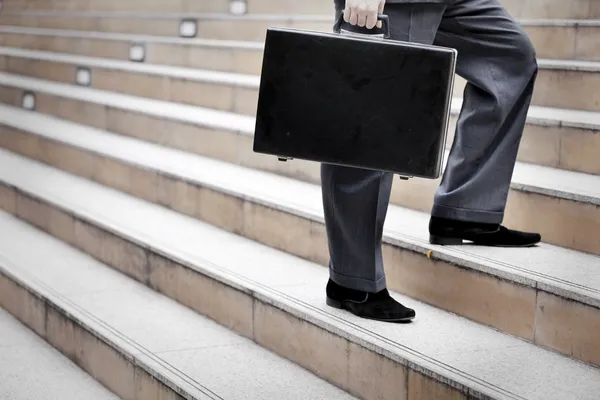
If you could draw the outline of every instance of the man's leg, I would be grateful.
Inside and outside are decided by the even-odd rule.
[[[349,309],[356,314],[365,317],[386,320],[402,320],[414,317],[414,311],[406,309],[391,298],[386,289],[385,275],[381,250],[382,231],[390,196],[393,174],[325,164],[321,168],[321,174],[323,201],[330,255],[330,283],[327,291],[329,304]],[[392,39],[431,44],[433,40],[445,6],[437,4],[393,4],[386,6],[384,13],[390,18]],[[378,303],[377,307],[372,306],[371,300]],[[387,301],[387,306],[380,306]]]
[[[457,125],[455,138],[442,182],[436,193],[432,213],[432,241],[442,244],[459,244],[466,229],[469,240],[474,239],[482,244],[511,246],[532,245],[540,240],[539,235],[510,231],[499,226],[503,219],[508,192],[532,94],[537,70],[534,48],[521,27],[505,10],[497,0],[456,0],[449,5],[441,22],[434,44],[458,49],[457,73],[468,81],[464,94],[464,104]],[[450,224],[447,219],[459,221]]]

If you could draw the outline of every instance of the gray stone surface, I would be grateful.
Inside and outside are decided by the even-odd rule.
[[[217,83],[256,89],[258,89],[260,81],[260,76],[249,75],[211,70],[206,70],[158,64],[135,63],[113,59],[84,56],[72,54],[33,50],[9,47],[0,47],[0,55],[70,64],[75,64],[78,66],[83,66],[101,68],[153,75],[166,76],[172,78],[178,78],[206,83]]]
[[[151,115],[204,126],[215,127],[219,129],[231,130],[249,133],[254,131],[254,118],[230,112],[205,108],[172,102],[132,96],[72,85],[63,84],[50,81],[10,74],[0,72],[0,84],[63,97],[109,106]]]
[[[514,347],[505,349],[492,349],[472,352],[455,350],[437,357],[440,361],[459,368],[467,368],[477,370],[486,375],[486,381],[491,384],[518,385],[522,386],[519,395],[526,399],[537,400],[546,400],[550,398],[576,400],[598,400],[600,391],[600,373],[590,374],[588,365],[575,361],[571,361],[568,368],[563,369],[553,368],[556,364],[561,362],[561,356],[555,353],[549,352],[540,353],[529,347]],[[573,387],[577,387],[577,391],[573,391]],[[527,385],[521,384],[528,381]]]
[[[294,399],[349,399],[353,397],[294,364],[274,354],[245,338],[196,313],[182,305],[157,293],[64,244],[58,240],[38,231],[5,213],[0,212],[0,256],[8,260],[21,271],[31,276],[97,319],[155,356],[171,367],[181,371],[194,381],[228,400],[277,398]],[[22,369],[13,371],[11,380],[21,379],[26,372]],[[6,343],[17,343],[20,338],[7,335]],[[24,357],[23,353],[6,353],[12,357]],[[2,341],[0,337],[0,358],[3,353]],[[2,384],[0,379],[0,395],[2,391]],[[3,371],[0,366],[0,378]],[[5,332],[0,327],[0,334]]]
[[[85,148],[155,169],[241,196],[250,198],[316,220],[322,220],[322,204],[320,188],[315,185],[194,155],[79,125],[5,106],[0,106],[0,119],[3,123],[33,132],[42,136]],[[542,284],[552,292],[600,307],[600,257],[545,244],[533,249],[498,249],[464,245],[461,249],[429,246],[427,227],[429,216],[423,213],[391,205],[386,223],[385,240],[424,252],[433,248],[437,256],[531,286]],[[536,182],[538,187],[545,185],[548,190],[572,191],[573,196],[579,191],[600,201],[600,177],[523,164],[518,164],[515,175]],[[44,190],[43,180],[35,176],[19,177],[19,158],[7,157],[7,168],[16,168],[7,178],[37,190]],[[155,229],[162,224],[150,218],[147,229]],[[273,273],[273,279],[289,279],[286,275]],[[113,202],[117,208],[118,201],[107,197],[106,202]]]
[[[6,73],[0,73],[0,83],[4,85],[23,88],[87,101],[100,104],[118,106],[144,113],[163,115],[169,118],[195,123],[213,125],[225,129],[232,129],[249,134],[254,133],[254,118],[250,116],[163,101],[155,100],[64,84]],[[600,130],[600,112],[575,110],[536,106],[531,106],[528,113],[528,122],[535,124],[547,126],[561,126]],[[193,75],[207,79],[225,79],[232,84],[236,82],[242,85],[254,85],[253,77],[212,73],[208,71],[198,71]],[[154,70],[160,69],[161,73],[168,71],[184,76],[190,74],[188,69],[166,66],[139,66],[135,68]],[[457,114],[462,104],[462,98],[454,98],[452,102],[452,113]],[[4,29],[0,25],[0,32]]]
[[[260,42],[236,41],[209,39],[160,36],[120,33],[100,32],[77,30],[70,30],[13,26],[5,26],[0,26],[0,33],[13,33],[40,36],[68,37],[73,38],[111,40],[116,41],[152,43],[199,46],[221,48],[262,50],[265,46]]]
[[[70,10],[39,10],[7,9],[2,12],[8,15],[44,16],[75,17],[118,18],[132,19],[136,18],[145,19],[149,18],[156,19],[171,19],[178,20],[182,18],[195,18],[207,20],[236,20],[267,21],[280,20],[284,19],[288,21],[320,21],[331,22],[331,15],[293,14],[261,14],[253,13],[240,16],[234,14],[218,13],[200,13],[188,12],[184,13],[170,12],[159,12],[105,11],[88,10],[84,11]]]
[[[145,19],[149,18],[156,19],[171,19],[178,20],[182,18],[197,18],[203,20],[231,20],[274,21],[285,20],[290,21],[331,22],[331,15],[305,14],[280,14],[272,13],[266,14],[252,13],[241,16],[223,13],[198,13],[156,12],[104,11],[88,10],[84,11],[72,10],[47,10],[25,9],[7,9],[2,12],[8,15],[39,16],[48,16],[72,18],[85,17],[108,18],[122,18],[129,19],[136,18]],[[600,20],[588,19],[545,19],[541,18],[531,19],[526,19],[522,18],[518,20],[522,25],[535,26],[566,26],[570,27],[583,26],[600,26]]]
[[[118,399],[118,397],[109,391],[43,340],[0,307],[0,399],[13,400],[79,399],[100,400]]]
[[[159,356],[190,376],[201,376],[207,381],[211,382],[211,389],[226,399],[278,399],[293,400],[316,399],[336,400],[350,397],[341,391],[334,391],[324,382],[315,382],[314,377],[310,372],[300,369],[293,363],[280,357],[273,353],[264,351],[251,343],[166,353],[160,353]]]
[[[146,287],[135,283],[130,290],[122,291],[107,291],[88,295],[82,294],[68,297],[80,306],[99,319],[109,322],[111,326],[115,328],[151,352],[164,352],[246,343],[246,339],[233,333],[225,328],[210,320],[203,318],[199,318],[198,314],[188,308],[174,304],[169,298],[162,296],[157,296],[157,293]]]
[[[418,320],[408,325],[391,325],[361,320],[327,307],[322,298],[327,275],[326,269],[199,222],[171,211],[29,161],[0,152],[0,179],[10,181],[73,210],[81,210],[91,217],[118,229],[128,236],[142,240],[149,246],[174,254],[216,276],[241,283],[257,294],[316,323],[334,327],[339,334],[382,349],[396,358],[421,363],[436,373],[494,394],[499,399],[510,398],[564,400],[565,390],[574,399],[588,399],[590,394],[599,389],[600,370],[538,347],[516,338],[396,294],[399,300],[419,310]],[[34,256],[46,261],[60,253],[63,264],[68,250],[58,250],[63,245],[30,228],[16,228],[23,225],[10,216],[3,215],[1,222],[9,236],[32,243],[53,242],[47,246],[36,246],[39,250]],[[91,296],[77,296],[71,298],[91,312],[97,312],[133,337],[139,333],[110,312],[104,312],[99,300],[90,301]],[[191,353],[170,352],[174,365],[187,371],[203,371],[204,366]],[[25,260],[24,248],[14,250],[7,237],[0,241],[0,254],[13,259]],[[166,319],[166,307],[155,307],[148,315],[160,321]],[[144,298],[145,287],[125,292],[133,296],[129,301],[135,304],[134,297]],[[210,346],[194,349],[199,356],[220,347],[212,341]],[[290,279],[273,278],[269,275],[276,269],[284,269]],[[578,374],[576,380],[556,379],[560,376],[569,377],[574,373]],[[169,333],[168,340],[178,338],[176,330]],[[115,300],[115,304],[123,304],[125,297]],[[222,360],[223,365],[214,368],[225,368],[229,360]],[[181,307],[175,303],[169,310]],[[187,336],[183,334],[180,339],[185,342]],[[189,332],[187,327],[180,332]],[[519,368],[512,367],[518,362]],[[59,268],[54,273],[59,276]]]

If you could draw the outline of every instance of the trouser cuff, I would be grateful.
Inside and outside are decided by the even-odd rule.
[[[482,223],[498,224],[502,223],[504,212],[494,212],[468,209],[451,207],[439,205],[434,205],[431,214],[434,217],[452,219],[471,222]]]
[[[346,288],[361,291],[367,292],[374,293],[378,292],[386,288],[386,280],[385,276],[384,276],[376,281],[357,277],[352,277],[340,274],[336,272],[330,267],[330,278],[337,284]]]

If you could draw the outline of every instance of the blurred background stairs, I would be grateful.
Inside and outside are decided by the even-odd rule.
[[[396,181],[383,239],[389,287],[397,298],[418,311],[417,319],[409,325],[389,325],[355,318],[324,305],[328,257],[319,186],[319,164],[297,160],[286,163],[251,151],[264,36],[269,25],[331,31],[334,4],[320,0],[169,0],[5,0],[0,14],[0,306],[9,314],[0,314],[0,357],[0,366],[0,399],[33,399],[26,375],[46,376],[49,391],[34,398],[215,399],[524,399],[597,400],[600,389],[600,4],[597,0],[506,0],[502,2],[526,29],[536,48],[540,70],[511,188],[505,222],[517,228],[542,232],[544,244],[532,249],[446,248],[428,245],[427,223],[437,181]],[[56,377],[62,370],[78,391],[63,395]],[[461,102],[463,81],[459,78],[453,103],[453,129]]]

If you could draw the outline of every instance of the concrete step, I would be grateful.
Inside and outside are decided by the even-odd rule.
[[[3,0],[3,9],[7,11],[10,10],[38,10],[85,11],[89,10],[98,11],[123,12],[123,11],[136,12],[210,12],[223,13],[229,11],[229,0],[171,0],[167,1],[157,0],[143,0],[145,1],[133,0],[126,1],[120,0]]]
[[[90,11],[131,11],[144,12],[153,11],[176,12],[227,12],[230,1],[220,0],[201,1],[193,0],[175,0],[167,2],[159,0],[146,1],[92,0],[85,1],[77,0],[4,0],[4,8],[12,10],[67,10]],[[502,0],[501,2],[511,14],[518,18],[551,18],[574,19],[587,19],[600,18],[600,6],[596,0],[572,0],[568,2],[561,0]],[[333,2],[326,2],[319,0],[304,0],[300,2],[296,0],[284,0],[275,2],[271,0],[249,0],[246,7],[240,8],[244,11],[254,14],[311,14],[316,15],[329,14],[333,13]]]
[[[416,322],[402,326],[362,320],[325,306],[323,299],[327,269],[194,220],[177,213],[0,150],[0,180],[9,186],[3,187],[4,205],[13,205],[14,214],[157,291],[164,294],[290,360],[362,399],[492,399],[595,400],[600,386],[600,370],[398,294],[393,296],[419,310]],[[3,257],[11,262],[0,267],[10,294],[17,291],[26,304],[41,308],[39,315],[49,314],[50,320],[63,318],[67,312],[77,318],[60,300],[65,297],[135,342],[126,349],[139,344],[193,379],[201,371],[212,376],[220,363],[201,354],[161,353],[168,349],[197,348],[210,339],[227,340],[227,336],[194,329],[198,319],[193,314],[110,271],[74,250],[3,214],[0,247]],[[263,357],[252,357],[252,368],[238,368],[243,373],[253,372],[252,388],[230,384],[230,377],[219,381],[226,389],[254,398],[257,379],[277,373],[268,386],[285,379],[286,368],[270,368],[262,373]],[[284,398],[325,398],[306,391],[320,392],[304,381],[302,390],[288,390]],[[535,323],[542,324],[546,315],[552,313],[550,304],[540,304],[542,310]],[[136,371],[145,367],[152,359],[143,354],[137,358]],[[46,307],[26,292],[43,292]],[[541,288],[535,300],[546,301]],[[31,252],[27,243],[36,243],[37,252]],[[170,379],[177,371],[172,370],[160,380]],[[33,274],[44,289],[27,278]],[[242,398],[221,394],[221,398]],[[104,328],[99,333],[110,337]]]
[[[332,16],[328,14],[324,15],[304,15],[250,14],[239,16],[231,14],[149,13],[79,12],[49,11],[8,11],[0,14],[0,25],[9,25],[26,27],[136,34],[179,37],[182,29],[191,26],[196,37],[209,39],[228,40],[264,41],[268,26],[288,27],[328,32],[332,29]],[[600,34],[600,20],[562,20],[543,19],[537,20],[525,19],[519,21],[529,35],[536,49],[538,57],[542,58],[576,60],[600,60],[600,45],[596,39]]]
[[[123,399],[196,399],[200,400],[269,399],[351,399],[355,398],[312,374],[301,367],[271,352],[252,341],[253,337],[236,325],[238,333],[228,329],[98,261],[2,211],[0,219],[3,228],[0,232],[0,304],[21,319],[54,347]],[[225,309],[208,299],[199,300],[203,289],[196,278],[187,293],[188,301],[221,310],[220,317],[236,313],[236,309]],[[108,249],[108,242],[87,237],[84,249],[104,247],[115,260],[126,260],[135,255],[116,248]],[[232,306],[242,307],[246,304],[241,295],[229,297]],[[76,392],[55,398],[87,399],[92,397],[77,396]],[[274,334],[270,326],[262,325],[264,335]],[[160,278],[155,274],[153,281],[159,290]],[[246,323],[251,316],[238,311]],[[147,254],[155,262],[160,262],[158,256]],[[85,226],[78,223],[76,228],[71,224],[71,231]],[[27,207],[24,203],[19,203],[18,208]],[[50,397],[46,395],[27,399]]]
[[[138,54],[143,54],[143,61],[149,63],[243,73],[260,73],[262,62],[263,43],[257,42],[225,41],[205,39],[193,39],[140,35],[74,31],[17,27],[11,26],[0,26],[0,42],[2,46],[35,50],[43,50],[114,59],[126,61],[133,57],[137,60]]]
[[[287,163],[278,162],[275,157],[259,155],[252,152],[253,119],[236,114],[162,101],[152,100],[4,74],[0,74],[0,85],[3,95],[9,97],[0,101],[15,105],[20,103],[23,91],[36,92],[36,111],[98,128],[226,161],[273,172],[315,183],[319,183],[319,164],[297,160]],[[597,234],[598,188],[597,176],[519,163],[514,178],[510,194],[506,217],[507,223],[522,229],[540,231],[547,242],[594,253],[600,252]],[[430,212],[436,181],[418,179],[396,184],[392,192],[392,203],[425,212]],[[566,113],[560,116],[561,110],[541,110],[534,118],[542,118],[550,112],[562,125],[571,124],[591,128],[594,119],[578,119],[582,115]],[[7,135],[5,146],[12,146]],[[595,122],[597,132],[600,123]]]
[[[520,21],[535,47],[536,51],[538,57],[545,58],[571,60],[591,60],[600,61],[600,44],[597,39],[600,35],[600,20],[578,20],[558,19],[552,20],[544,19],[534,20],[528,19]]]
[[[574,0],[566,2],[562,0],[499,0],[509,13],[518,18],[551,18],[574,19],[585,19],[600,18],[600,4],[595,0]],[[285,0],[275,2],[271,0],[249,0],[248,10],[252,13],[287,14],[331,14],[332,2],[317,0],[308,0],[300,2],[293,0]]]
[[[118,34],[15,27],[0,27],[0,32],[11,32],[4,39],[3,43],[7,48],[43,49],[70,54],[75,54],[127,61],[130,54],[124,49],[132,43],[146,42],[147,62],[153,64],[179,66],[259,75],[261,70],[263,46],[260,42],[235,42],[218,40],[144,36],[127,34]],[[534,93],[533,103],[537,105],[595,111],[600,110],[600,62],[575,60],[568,61],[539,59],[540,70]],[[455,86],[455,95],[460,96],[464,89],[465,80],[459,79]],[[23,70],[23,62],[14,61],[15,66],[11,70]],[[114,41],[115,47],[102,44],[105,40]],[[81,40],[74,40],[78,35]]]
[[[66,357],[62,355],[37,335],[0,307],[0,364],[0,398],[10,400],[57,399],[117,400],[119,398],[109,391],[92,378]],[[6,226],[2,225],[4,233]]]
[[[182,24],[195,26],[195,37],[210,39],[264,41],[267,27],[272,26],[279,26],[326,31],[331,31],[333,23],[332,15],[305,15],[293,14],[287,15],[265,14],[248,14],[241,16],[230,14],[200,13],[146,13],[82,12],[15,10],[8,10],[0,14],[0,25],[4,25],[39,28],[92,31],[114,33],[122,33],[180,37]]]
[[[320,188],[315,185],[197,156],[76,124],[3,106],[0,111],[4,148],[79,176],[172,209],[220,228],[325,266],[329,261],[323,221]],[[391,205],[384,233],[384,248],[389,287],[412,297],[519,337],[596,365],[600,365],[600,340],[594,327],[600,326],[600,281],[596,270],[600,267],[600,257],[545,244],[531,249],[493,249],[468,246],[456,247],[433,246],[428,244],[427,214]],[[587,227],[583,217],[576,221],[581,229],[588,228],[587,235],[597,241],[598,218],[591,215]],[[541,219],[566,226],[570,216],[559,211],[555,214],[535,214]],[[522,175],[526,167],[517,166],[517,175]],[[574,231],[570,236],[576,240],[578,232]],[[20,182],[10,180],[9,186]]]
[[[593,111],[600,111],[600,62],[596,61],[556,60],[543,60],[538,60],[539,71],[533,94],[532,104],[543,106]],[[459,77],[454,87],[454,95],[460,97],[463,93],[466,81]]]
[[[204,70],[156,64],[136,63],[111,59],[80,56],[64,53],[59,53],[4,47],[0,47],[0,70],[64,83],[88,85],[93,88],[167,101],[171,101],[229,111],[251,116],[256,113],[260,76],[230,73],[211,70]],[[78,68],[85,68],[84,74],[90,79],[85,83],[77,82]]]
[[[31,76],[67,83],[76,82],[78,66],[87,68],[91,79],[90,86],[94,88],[160,100],[177,102],[233,112],[245,115],[255,115],[258,94],[259,76],[248,75],[139,63],[27,50],[0,47],[0,69]],[[520,161],[581,172],[600,174],[600,159],[596,156],[600,150],[600,137],[597,132],[600,125],[600,114],[534,106],[530,110],[528,122],[519,155]],[[447,144],[450,149],[461,99],[455,99],[450,131],[450,139]],[[20,104],[20,95],[14,95],[14,89],[6,88],[3,101],[13,105]],[[73,118],[69,101],[59,110],[62,117]],[[234,115],[233,118],[245,120],[246,132],[253,132],[254,120]],[[53,91],[46,94],[64,99],[69,97],[68,91]],[[269,168],[279,168],[280,164],[274,163]],[[52,112],[42,105],[43,112]],[[190,151],[202,151],[192,147]],[[79,118],[86,117],[76,112]]]

